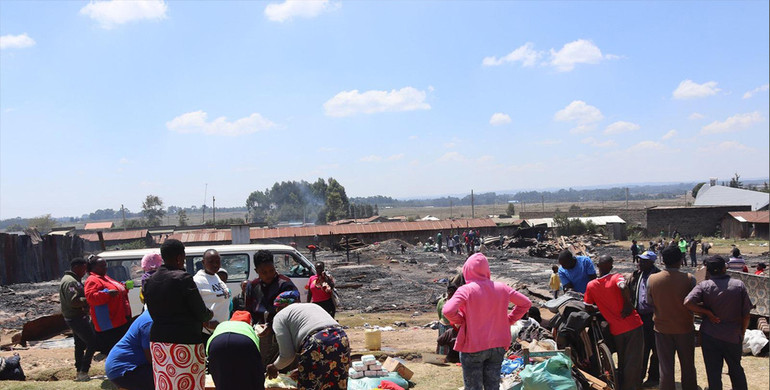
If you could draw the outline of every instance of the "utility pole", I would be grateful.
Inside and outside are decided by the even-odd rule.
[[[202,225],[205,225],[205,209],[206,207],[205,203],[207,196],[207,183],[205,183],[204,198],[203,206],[202,211]]]
[[[212,196],[212,202],[213,220],[213,225],[216,226],[216,215],[215,200],[215,196]]]
[[[471,191],[471,198],[472,214],[472,218],[475,218],[474,198],[474,194],[472,189]]]
[[[126,224],[125,209],[123,204],[121,204],[121,208],[123,224],[124,232],[126,229]]]
[[[452,219],[453,215],[453,204],[451,198],[450,200],[450,219]]]

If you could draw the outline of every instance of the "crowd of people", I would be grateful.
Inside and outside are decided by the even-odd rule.
[[[227,272],[221,268],[221,259],[216,250],[208,250],[203,254],[202,267],[195,275],[187,274],[185,248],[179,240],[169,239],[160,247],[160,255],[147,255],[142,260],[141,296],[144,306],[141,314],[133,319],[128,297],[133,281],[122,283],[108,277],[106,261],[96,256],[73,259],[60,284],[60,299],[63,315],[75,338],[76,380],[88,380],[91,361],[97,351],[106,356],[105,369],[107,378],[121,389],[204,389],[207,369],[218,389],[264,389],[266,378],[271,379],[283,371],[296,380],[299,389],[345,389],[350,361],[350,347],[347,335],[334,318],[334,279],[325,271],[323,262],[316,263],[316,274],[305,287],[308,291],[308,303],[301,303],[299,291],[290,279],[276,272],[272,254],[267,251],[257,251],[253,261],[258,277],[242,284],[244,307],[234,307],[232,293],[226,284]],[[80,282],[87,275],[85,283]]]
[[[306,286],[308,303],[301,303],[298,289],[289,278],[277,273],[270,251],[258,251],[252,260],[258,278],[241,283],[243,305],[235,307],[218,252],[210,249],[203,254],[202,267],[194,276],[185,271],[185,247],[180,241],[169,239],[160,247],[160,255],[147,255],[142,261],[141,296],[145,305],[142,313],[133,320],[127,292],[131,287],[106,275],[106,262],[97,256],[73,259],[59,286],[62,313],[75,338],[75,362],[78,380],[87,380],[92,357],[98,350],[106,356],[105,368],[108,379],[123,389],[202,389],[207,369],[218,389],[263,389],[265,380],[284,372],[297,380],[299,389],[345,389],[350,365],[350,345],[346,334],[335,319],[334,281],[322,262],[315,263],[316,272]],[[721,368],[726,362],[733,389],[747,389],[746,378],[741,365],[741,345],[752,305],[743,282],[728,275],[726,269],[748,270],[736,247],[729,260],[717,255],[703,260],[708,278],[698,284],[693,276],[681,270],[684,263],[678,240],[662,248],[635,252],[637,267],[629,276],[613,272],[613,257],[600,255],[596,266],[588,256],[575,256],[568,250],[562,251],[548,283],[556,298],[560,290],[582,293],[588,311],[599,311],[608,324],[618,359],[618,377],[622,390],[656,386],[665,390],[674,389],[674,358],[679,358],[682,390],[696,390],[694,313],[702,316],[701,345],[710,389],[721,389]],[[502,361],[511,342],[510,326],[527,314],[532,305],[529,299],[509,286],[492,281],[487,257],[473,249],[463,265],[462,274],[452,279],[437,307],[440,324],[439,353],[453,354],[462,366],[465,389],[497,389]],[[664,269],[656,267],[659,253]],[[759,264],[757,274],[764,272],[764,264]]]
[[[612,271],[613,259],[609,256],[601,256],[598,261],[599,274],[598,278],[591,260],[574,256],[567,250],[559,255],[559,273],[564,289],[584,293],[584,303],[595,306],[609,324],[618,357],[618,370],[622,390],[657,386],[664,390],[675,389],[675,355],[679,359],[682,390],[697,390],[694,352],[696,341],[693,313],[699,314],[704,318],[700,329],[701,347],[706,368],[709,389],[722,389],[721,373],[723,364],[727,363],[732,389],[747,389],[746,378],[741,363],[742,341],[749,323],[752,304],[743,281],[731,277],[725,272],[741,253],[735,248],[729,261],[718,255],[709,257],[703,261],[707,274],[707,279],[697,284],[694,276],[681,270],[684,264],[680,243],[675,241],[659,250],[665,267],[662,271],[656,265],[657,255],[652,249],[637,255],[638,267],[628,278]]]

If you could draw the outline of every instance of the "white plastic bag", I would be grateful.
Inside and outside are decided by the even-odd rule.
[[[761,330],[747,330],[745,333],[743,343],[743,353],[747,353],[751,352],[755,356],[759,355],[762,349],[770,342]]]

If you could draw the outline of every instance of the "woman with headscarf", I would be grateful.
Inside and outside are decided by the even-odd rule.
[[[505,284],[490,280],[490,270],[487,258],[481,253],[475,253],[468,258],[463,267],[464,283],[445,304],[442,310],[445,317],[454,325],[460,326],[454,349],[460,352],[460,362],[462,366],[465,390],[497,390],[499,386],[501,365],[506,350],[510,343],[510,326],[525,315],[531,306],[531,302],[527,297]],[[507,311],[510,302],[516,306],[511,312]]]
[[[145,283],[157,270],[162,264],[162,257],[158,254],[152,253],[150,254],[145,254],[141,261],[141,266],[144,271],[144,273],[141,278],[140,300],[144,304],[144,287]]]
[[[278,370],[283,369],[293,362],[296,356],[298,364],[297,374],[297,390],[347,389],[348,370],[350,366],[350,349],[348,337],[339,324],[320,306],[310,303],[296,303],[300,298],[295,290],[281,293],[275,300],[276,314],[273,320],[272,327],[279,345],[279,357],[271,364],[267,364],[267,378],[275,378],[278,374]]]
[[[205,350],[201,331],[203,324],[211,319],[214,314],[205,305],[192,276],[185,271],[185,247],[178,239],[166,239],[160,249],[164,264],[145,282],[145,299],[148,310],[153,320],[150,336],[150,346],[152,358],[154,382],[157,389],[192,390],[202,390],[205,386]]]
[[[92,254],[88,259],[87,268],[89,274],[84,287],[86,299],[90,307],[90,314],[100,349],[103,353],[108,354],[114,345],[121,339],[128,329],[132,315],[127,290],[123,284],[106,275],[107,265],[105,260]]]
[[[216,328],[207,342],[206,351],[208,358],[208,368],[217,390],[264,390],[264,370],[259,349],[259,340],[251,324],[252,319],[250,313],[246,311],[236,311],[230,320],[220,323]]]

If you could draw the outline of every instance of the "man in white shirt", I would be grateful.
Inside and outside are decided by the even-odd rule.
[[[202,262],[203,268],[196,273],[193,278],[196,284],[204,303],[214,314],[212,320],[204,324],[204,333],[210,334],[219,323],[229,320],[229,315],[231,294],[225,282],[222,281],[217,274],[221,266],[221,259],[219,253],[213,249],[209,249],[204,253]]]

